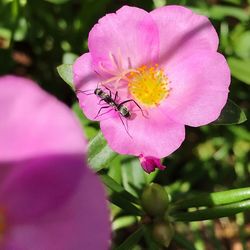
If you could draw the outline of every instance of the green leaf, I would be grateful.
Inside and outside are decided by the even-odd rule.
[[[126,199],[119,194],[120,193],[113,192],[110,196],[109,198],[110,202],[122,209],[123,214],[124,212],[128,215],[143,216],[144,214],[144,212],[137,207]]]
[[[247,32],[242,33],[238,38],[234,44],[235,53],[240,57],[244,59],[250,59],[250,31],[245,31]],[[250,82],[250,79],[249,80]]]
[[[241,5],[241,0],[225,0],[221,2],[225,2],[237,5]]]
[[[123,159],[121,168],[122,172],[122,179],[123,185],[127,191],[134,194],[138,196],[138,190],[141,190],[144,185],[146,185],[147,181],[146,178],[146,174],[142,168],[140,164],[138,159],[129,157]]]
[[[73,66],[70,64],[63,64],[59,66],[58,65],[57,70],[61,78],[74,90],[73,79]]]
[[[131,203],[139,204],[139,200],[134,196],[130,193],[125,190],[121,185],[114,180],[108,175],[104,174],[101,174],[100,176],[102,180],[103,183],[112,191],[109,198],[111,202],[122,209],[127,214],[131,215],[142,216],[144,213],[137,207],[133,204]]]
[[[191,198],[184,199],[176,202],[174,205],[175,209],[184,209],[194,207],[208,206],[209,207],[228,204],[237,202],[242,201],[248,199],[250,199],[250,187],[246,187],[246,188],[235,189],[224,191],[219,192],[215,192],[208,194],[197,195]]]
[[[144,226],[144,230],[143,234],[145,242],[147,246],[146,247],[147,250],[154,250],[159,249],[159,246],[152,237],[152,230],[151,225],[146,225],[148,226]]]
[[[112,222],[112,230],[114,231],[124,228],[131,226],[136,223],[137,223],[137,219],[136,217],[131,215],[126,215],[128,216],[121,216],[117,218],[115,218]]]
[[[63,4],[70,1],[71,0],[45,0],[48,2],[55,4]]]
[[[121,168],[121,158],[125,156],[123,155],[118,155],[112,162],[111,168],[110,166],[107,173],[107,174],[115,181],[120,184],[122,183]]]
[[[63,60],[62,58],[63,64],[73,64],[77,58],[79,56],[75,54],[70,52],[65,52],[63,55]]]
[[[108,167],[110,162],[117,156],[117,155],[118,154],[111,150],[101,132],[100,132],[89,142],[88,147],[88,162],[91,167],[94,171],[98,171],[102,169],[103,168]]]
[[[234,7],[228,6],[223,6],[215,5],[210,8],[209,7],[208,14],[210,18],[211,18],[220,20],[228,16],[230,16],[238,19],[241,21],[248,21],[250,18],[249,19],[249,14],[244,10],[241,8]]]
[[[239,124],[245,122],[247,119],[245,114],[238,105],[237,105],[232,101],[229,98],[221,113],[218,119],[211,124],[218,125],[222,125]]]
[[[199,221],[216,219],[218,218],[231,216],[241,212],[243,212],[247,210],[250,210],[250,200],[246,200],[244,201],[238,202],[216,207],[204,209],[199,210],[191,212],[183,212],[171,214],[172,219],[176,221]]]
[[[127,238],[121,245],[114,249],[117,250],[125,250],[132,249],[132,247],[136,245],[142,237],[143,235],[144,229],[143,231],[143,226],[141,227]]]
[[[231,70],[232,75],[237,79],[247,84],[250,84],[250,60],[241,60],[233,57],[229,57],[227,60]]]
[[[233,17],[241,21],[247,21],[250,19],[249,14],[248,12],[241,8],[237,7],[227,6],[217,5],[213,5],[213,6],[209,8],[205,7],[198,8],[196,7],[188,7],[199,14],[205,15],[212,19],[221,20],[225,18],[226,17]]]
[[[227,22],[223,21],[222,21],[220,25],[220,48],[223,50],[227,50],[229,43],[229,26]]]
[[[109,176],[104,174],[101,174],[100,176],[102,180],[103,183],[109,188],[113,191],[119,194],[119,195],[123,197],[129,201],[134,203],[139,204],[139,202],[137,198],[130,193],[126,191],[123,187]]]
[[[181,247],[183,248],[181,249],[190,250],[196,250],[196,247],[195,249],[194,245],[181,235],[176,233],[175,234],[173,238],[174,241]]]
[[[151,183],[156,176],[158,172],[158,170],[155,171],[149,174],[145,172],[141,166],[138,158],[132,157],[127,157],[122,160],[121,168],[122,174],[122,179],[123,185],[125,189],[134,194],[138,196],[138,191],[143,189],[142,188],[147,184]]]

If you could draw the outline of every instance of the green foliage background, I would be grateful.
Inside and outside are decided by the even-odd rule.
[[[107,13],[115,11],[125,4],[140,7],[149,11],[157,7],[168,4],[178,4],[186,6],[197,12],[208,16],[217,30],[220,40],[220,52],[226,56],[232,72],[232,79],[229,97],[241,107],[249,118],[249,104],[248,100],[250,79],[250,1],[236,0],[169,1],[165,0],[132,0],[128,1],[122,0],[113,1],[109,0],[40,0],[36,1],[26,0],[0,0],[0,74],[13,73],[30,77],[34,79],[44,88],[72,107],[81,120],[83,127],[88,139],[92,139],[99,132],[99,125],[87,120],[81,112],[76,102],[75,95],[69,86],[63,82],[55,68],[62,63],[71,64],[77,56],[87,51],[87,41],[88,33],[97,20]],[[101,173],[104,177],[108,175],[129,192],[140,198],[143,187],[153,181],[164,186],[174,200],[193,194],[197,194],[205,192],[219,191],[249,186],[250,180],[250,172],[249,155],[250,143],[249,122],[238,125],[221,126],[209,125],[198,128],[186,127],[186,139],[182,146],[168,158],[164,159],[164,163],[167,167],[166,171],[153,173],[148,175],[143,172],[137,159],[126,156],[118,156],[112,152],[108,162],[96,162],[90,155],[90,165],[97,166],[96,170],[103,168]],[[194,222],[188,224],[180,222],[175,224],[175,228],[178,233],[175,241],[171,244],[169,249],[187,249],[190,243],[190,249],[234,249],[236,242],[244,249],[250,249],[250,229],[249,211],[230,218],[219,219],[214,221]],[[113,225],[113,242],[114,247],[121,244],[128,236],[136,230],[139,223],[139,218],[114,205],[111,205]],[[148,242],[146,237],[133,247],[134,250],[147,249],[161,249]],[[105,153],[110,149],[104,148]]]

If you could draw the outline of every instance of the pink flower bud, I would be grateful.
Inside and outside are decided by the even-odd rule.
[[[150,173],[154,171],[155,171],[156,167],[157,168],[161,170],[164,170],[166,167],[162,165],[160,159],[154,157],[148,156],[144,156],[141,154],[140,153],[139,158],[142,168],[146,171],[144,172]]]

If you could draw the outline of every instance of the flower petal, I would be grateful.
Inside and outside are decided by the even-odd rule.
[[[216,51],[218,47],[218,36],[215,30],[207,17],[196,14],[190,10],[186,8],[181,6],[174,6],[167,6],[160,8],[154,10],[150,13],[154,20],[157,24],[159,30],[160,48],[160,57],[159,64],[168,63],[168,64],[178,62],[184,58],[186,54],[191,53],[198,49],[206,49]]]
[[[217,119],[219,116],[222,109],[226,103],[228,95],[228,87],[230,83],[230,71],[225,59],[221,54],[207,51],[200,51],[199,53],[193,54],[174,66],[170,67],[166,66],[166,71],[171,83],[170,88],[171,86],[170,94],[162,105],[170,117],[177,122],[191,126],[199,126],[207,124]]]
[[[52,209],[54,209],[64,204],[75,188],[81,177],[86,166],[83,156],[79,154],[63,155],[52,155],[27,159],[26,160],[9,163],[11,170],[5,177],[1,184],[0,197],[0,202],[6,211],[8,216],[12,224],[14,220],[25,223],[29,220],[32,220],[45,214]]]
[[[135,68],[146,63],[153,63],[157,59],[159,42],[158,35],[158,30],[156,25],[149,13],[141,9],[134,7],[124,6],[115,13],[109,14],[100,19],[98,23],[92,29],[89,34],[89,38],[88,43],[90,52],[93,58],[94,65],[96,70],[99,71],[100,63],[110,70],[115,72],[116,68],[111,62],[110,55],[111,53],[117,62],[121,61],[122,69]]]
[[[84,153],[86,149],[86,143],[79,123],[69,108],[52,96],[41,90],[39,86],[30,80],[21,77],[11,76],[0,77],[0,106],[2,107],[0,110],[0,162],[12,161],[49,154],[76,153]]]
[[[147,155],[158,158],[162,158],[170,154],[178,148],[181,144],[184,139],[185,135],[185,129],[183,124],[179,124],[168,118],[162,113],[160,108],[155,110],[151,110],[148,115],[148,119],[143,117],[143,118],[139,115],[132,120],[128,120],[128,133],[126,130],[126,121],[123,117],[124,125],[121,121],[117,113],[116,117],[115,117],[101,121],[101,129],[111,148],[115,151],[121,154],[126,154],[139,156],[140,154]]]
[[[46,249],[67,250],[89,249],[93,250],[108,249],[109,229],[108,214],[104,191],[96,176],[90,172],[86,166],[84,156],[86,149],[86,142],[82,134],[81,127],[70,110],[63,104],[42,90],[33,82],[23,78],[11,76],[0,77],[0,104],[5,108],[0,110],[1,121],[0,126],[0,160],[1,172],[0,205],[6,221],[6,228],[0,240],[0,248],[4,250],[31,250],[35,249],[42,250]]]
[[[90,53],[85,53],[76,60],[73,66],[74,83],[79,101],[79,104],[87,118],[91,120],[102,120],[108,117],[112,116],[113,112],[109,112],[105,115],[101,115],[103,113],[113,109],[104,109],[102,113],[101,111],[100,116],[97,116],[101,108],[109,105],[100,105],[99,103],[101,99],[94,94],[94,90],[98,87],[98,85],[101,81],[99,76],[94,71],[92,61],[93,61]],[[81,92],[84,91],[85,93]]]
[[[66,203],[56,209],[54,209],[45,215],[27,223],[22,224],[18,223],[14,224],[6,234],[4,244],[0,249],[7,250],[46,250],[52,249],[55,250],[77,250],[81,249],[96,250],[109,250],[110,225],[106,201],[103,188],[98,179],[95,175],[85,168],[81,179],[70,198],[66,200]]]

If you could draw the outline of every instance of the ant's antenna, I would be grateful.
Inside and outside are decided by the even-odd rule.
[[[86,90],[76,89],[75,92],[78,93],[82,93],[86,95],[93,95],[95,90],[96,89],[90,89]],[[87,93],[90,91],[91,91],[91,93]]]

